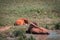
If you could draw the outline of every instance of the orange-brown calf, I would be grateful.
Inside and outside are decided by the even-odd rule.
[[[25,18],[21,18],[17,20],[16,21],[14,24],[15,25],[21,25],[28,24],[28,20]]]

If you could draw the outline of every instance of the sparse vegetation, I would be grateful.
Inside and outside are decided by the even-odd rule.
[[[60,29],[60,22],[55,25],[55,29],[58,30]]]
[[[27,18],[31,20],[32,22],[34,20],[35,21],[40,25],[38,26],[45,26],[45,24],[51,24],[55,22],[59,22],[58,21],[60,17],[59,15],[60,15],[59,9],[58,8],[60,7],[59,4],[60,6],[60,1],[58,0],[57,1],[55,0],[52,1],[52,0],[51,1],[47,0],[46,1],[42,0],[34,0],[36,1],[32,0],[27,0],[29,1],[25,0],[26,1],[22,0],[17,0],[19,1],[13,0],[3,0],[5,1],[1,0],[0,1],[1,5],[0,3],[0,23],[4,25],[13,25],[15,21],[19,18]],[[58,5],[57,6],[57,4],[58,4]],[[47,21],[48,21],[48,22],[47,23]],[[39,24],[39,23],[40,23],[41,24]]]
[[[34,40],[36,39],[32,37],[34,36],[32,36],[28,38],[27,38],[25,34],[26,34],[24,31],[20,30],[17,30],[13,31],[14,38],[15,36],[17,38],[18,36],[18,40]]]
[[[4,25],[0,23],[0,26],[4,26]]]
[[[29,39],[28,37],[28,40],[36,40],[35,37],[34,39],[32,35]]]
[[[13,33],[13,34],[15,37],[19,36],[23,36],[24,34],[25,33],[21,30],[15,30]]]
[[[44,27],[47,29],[49,29],[47,25]]]
[[[6,36],[4,34],[0,33],[0,40],[6,40]]]

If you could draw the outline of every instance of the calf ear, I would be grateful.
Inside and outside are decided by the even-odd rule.
[[[28,20],[24,20],[25,23],[28,24]]]

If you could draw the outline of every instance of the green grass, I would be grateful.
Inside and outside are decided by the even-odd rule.
[[[37,22],[39,26],[44,26],[44,28],[47,23],[49,27],[50,26],[55,25],[53,24],[59,22],[60,18],[59,20],[60,16],[59,14],[60,14],[59,10],[60,12],[60,1],[58,0],[3,0],[5,1],[1,0],[0,1],[0,24],[7,25],[13,25],[15,21],[19,18],[28,18],[29,20]]]

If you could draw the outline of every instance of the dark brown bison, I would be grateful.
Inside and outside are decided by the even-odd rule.
[[[38,26],[37,23],[33,22],[29,25],[28,31],[27,29],[26,33],[38,34],[49,34],[47,29],[46,29],[42,27],[36,27]]]

